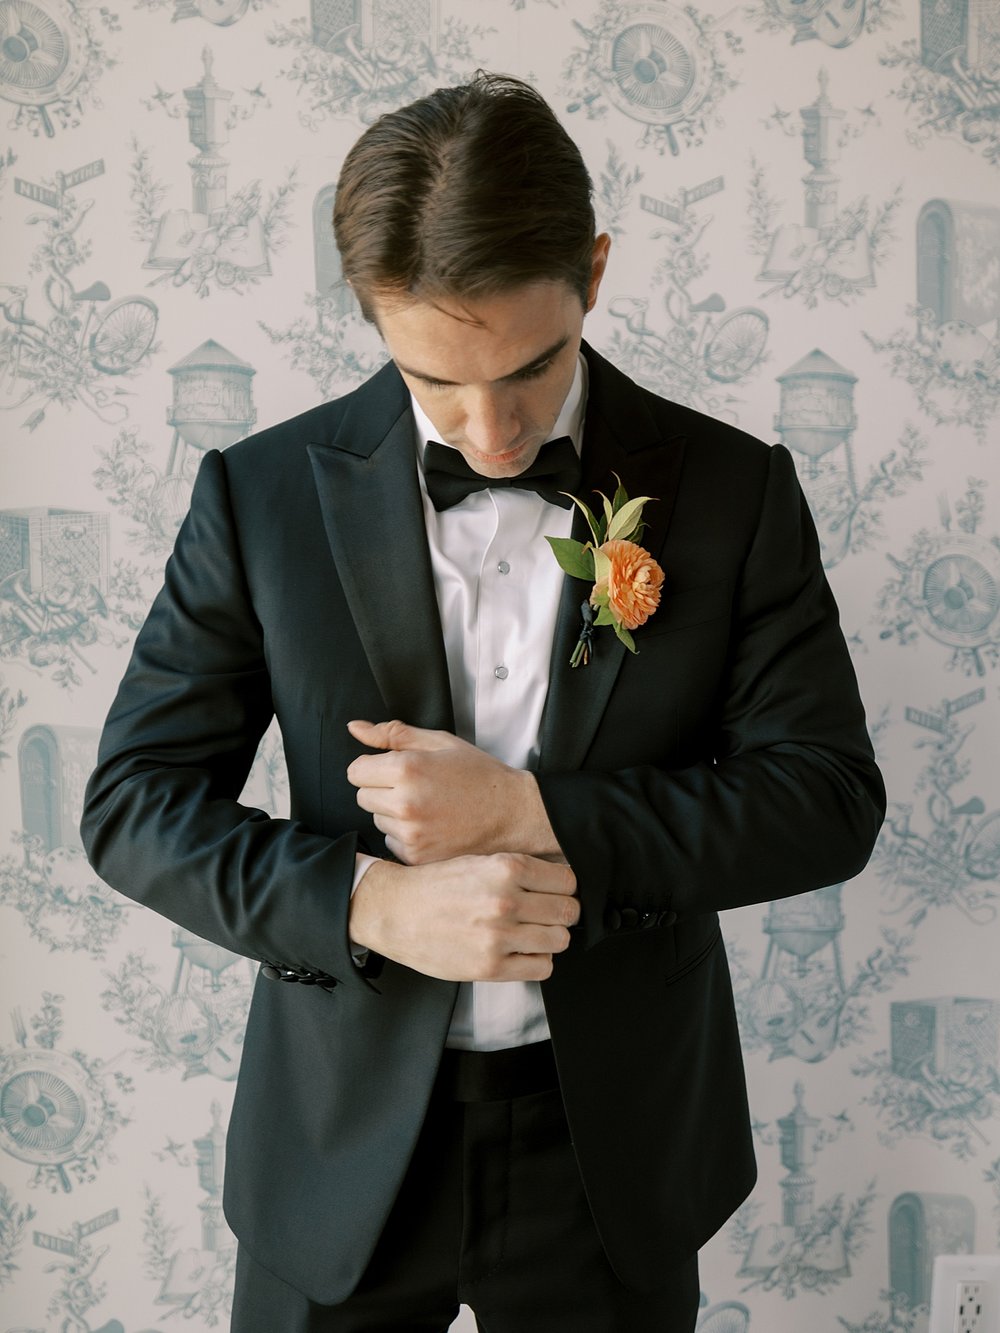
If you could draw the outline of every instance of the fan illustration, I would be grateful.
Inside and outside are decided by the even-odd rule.
[[[699,1315],[696,1327],[696,1333],[748,1333],[750,1322],[750,1310],[741,1302],[725,1301],[702,1310]]]
[[[608,98],[626,115],[646,123],[666,127],[689,116],[701,103],[707,91],[707,76],[698,52],[700,35],[694,23],[670,4],[655,8],[643,7],[632,10],[626,27],[602,41],[601,62]],[[671,151],[677,152],[676,142],[670,134]]]
[[[56,1168],[67,1192],[71,1185],[63,1170],[64,1164],[88,1151],[101,1131],[101,1098],[84,1069],[72,1058],[50,1050],[28,1049],[16,1053],[7,1061],[0,1085],[0,1147],[18,1159],[36,1165]]]
[[[952,665],[960,666],[965,673],[983,676],[988,668],[1000,665],[1000,539],[984,537],[977,530],[985,510],[985,482],[970,478],[967,491],[956,503],[955,522],[947,496],[938,498],[942,530],[922,529],[916,533],[904,558],[887,556],[896,573],[880,594],[882,618],[886,626],[879,636],[883,639],[897,637],[901,644],[913,644],[921,631],[952,650]]]
[[[992,543],[971,534],[946,534],[941,537],[933,557],[922,567],[914,568],[910,574],[909,598],[915,619],[928,634],[953,648],[977,648],[996,637],[994,624],[1000,611],[1000,552]]]
[[[54,127],[45,109],[47,105],[65,99],[77,84],[84,70],[87,56],[87,38],[80,19],[71,5],[62,0],[0,0],[0,96],[16,103],[34,108],[39,112],[47,137],[54,137]]]

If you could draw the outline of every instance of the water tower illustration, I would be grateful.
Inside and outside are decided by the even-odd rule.
[[[858,498],[851,438],[858,423],[854,408],[854,388],[858,378],[817,348],[776,378],[781,387],[780,410],[773,422],[782,442],[805,460],[798,472],[818,527],[824,566],[829,567],[845,556],[850,543],[850,523]]]
[[[828,1054],[836,1040],[836,1019],[839,1009],[830,1021],[830,1029],[820,1032],[821,1043],[809,1050],[807,1038],[812,1028],[823,1021],[822,1016],[807,1013],[799,994],[801,981],[808,976],[825,949],[832,955],[830,969],[836,994],[842,999],[846,993],[840,949],[840,938],[844,925],[841,903],[842,884],[835,884],[798,897],[772,902],[762,928],[769,938],[760,980],[752,987],[748,1002],[750,1021],[756,1031],[784,1053],[790,1051],[811,1062]]]
[[[763,971],[765,976],[779,976],[786,965],[791,964],[799,976],[805,975],[810,958],[824,948],[832,949],[835,974],[842,987],[843,980],[839,941],[844,924],[841,902],[842,884],[834,884],[797,897],[771,902],[763,928],[769,939]]]
[[[247,434],[257,419],[252,400],[252,378],[256,370],[210,338],[168,370],[173,377],[173,404],[167,411],[167,423],[175,428],[167,471],[171,477],[183,474],[186,451],[189,445],[198,450],[224,449]]]

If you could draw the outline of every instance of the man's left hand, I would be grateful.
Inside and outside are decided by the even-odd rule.
[[[363,744],[386,753],[358,757],[347,769],[347,778],[357,789],[358,806],[373,814],[376,827],[385,835],[386,845],[393,856],[406,864],[417,865],[469,854],[524,852],[537,856],[562,859],[532,774],[509,766],[449,732],[419,728],[396,720],[378,723],[355,721],[348,723],[350,734]]]

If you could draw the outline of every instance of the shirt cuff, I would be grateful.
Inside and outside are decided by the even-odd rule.
[[[356,863],[354,877],[351,889],[352,898],[365,874],[370,867],[381,859],[368,854],[357,852],[356,857]],[[369,955],[369,949],[355,944],[353,940],[349,940],[353,960],[356,966],[363,967],[367,963]]]

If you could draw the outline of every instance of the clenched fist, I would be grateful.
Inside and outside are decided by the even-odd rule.
[[[386,753],[358,757],[347,769],[347,778],[357,789],[358,806],[371,813],[393,856],[408,865],[422,865],[470,853],[483,854],[505,851],[522,851],[540,857],[561,855],[531,772],[511,767],[451,733],[414,727],[397,720],[379,723],[352,721],[347,726],[353,737],[365,745]]]

